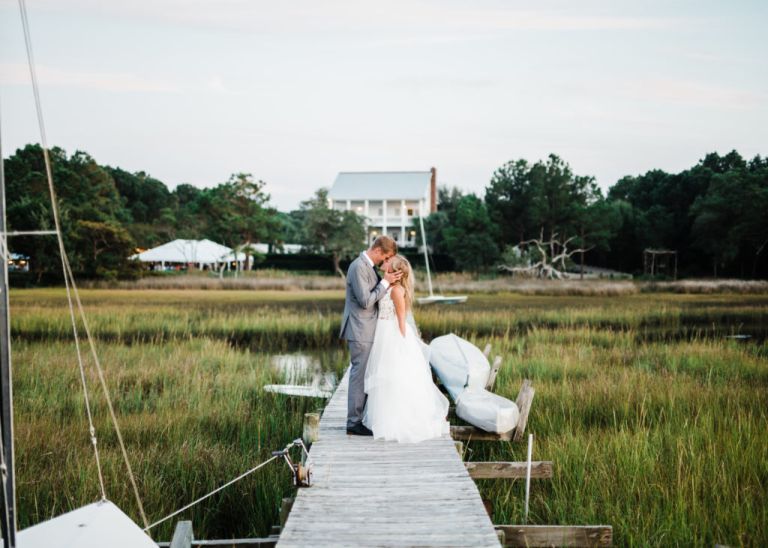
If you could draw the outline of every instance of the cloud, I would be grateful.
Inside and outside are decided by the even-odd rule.
[[[153,92],[172,93],[180,91],[180,87],[173,82],[146,78],[135,73],[123,72],[109,73],[80,71],[44,65],[37,65],[37,74],[39,83],[44,86],[52,86],[73,87],[100,91],[121,92]],[[6,85],[29,85],[30,79],[28,65],[19,63],[0,64],[0,73]]]
[[[392,0],[386,3],[364,3],[348,0],[298,0],[288,3],[242,0],[133,0],[129,2],[104,2],[100,0],[70,0],[64,8],[58,0],[39,0],[36,4],[37,10],[79,12],[84,14],[123,19],[137,19],[145,21],[222,30],[269,33],[281,33],[345,31],[383,32],[418,31],[422,36],[426,33],[443,33],[456,39],[455,33],[499,30],[540,31],[577,31],[642,30],[668,28],[675,25],[676,20],[668,18],[590,14],[582,6],[577,10],[563,8],[530,10],[520,9],[505,3],[491,2],[459,3],[442,0]]]
[[[765,104],[766,93],[724,85],[684,80],[666,79],[645,79],[628,81],[616,83],[616,90],[621,94],[635,99],[650,100],[695,106],[715,107],[740,110],[753,108]]]
[[[212,92],[223,95],[234,96],[245,95],[246,91],[239,89],[234,89],[224,82],[224,79],[219,75],[214,75],[207,81],[207,88]]]

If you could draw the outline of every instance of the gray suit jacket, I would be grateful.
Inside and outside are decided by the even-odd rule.
[[[378,314],[378,301],[387,293],[384,285],[379,283],[379,279],[374,269],[362,254],[351,263],[347,273],[346,282],[346,294],[344,310],[340,333],[340,338],[350,341],[367,342],[373,342]]]

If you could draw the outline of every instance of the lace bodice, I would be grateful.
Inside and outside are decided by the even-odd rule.
[[[378,320],[391,320],[396,318],[395,306],[390,294],[388,290],[384,297],[381,298],[378,304]]]

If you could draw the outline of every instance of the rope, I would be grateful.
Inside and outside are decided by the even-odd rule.
[[[148,526],[144,530],[145,532],[179,514],[202,501],[208,498],[243,478],[249,475],[269,463],[278,458],[281,455],[275,455],[263,462],[223,485],[180,509],[157,521]]]
[[[137,484],[132,470],[123,439],[102,369],[95,347],[94,343],[77,288],[75,284],[68,258],[64,254],[65,269],[69,276],[71,281],[81,320],[82,321],[91,353],[98,375],[105,400],[107,404],[110,416],[116,433],[123,458],[134,493],[137,504],[145,527],[147,526],[148,522],[138,490]]]
[[[79,346],[75,316],[72,300],[72,293],[74,293],[94,360],[118,439],[137,503],[145,525],[147,521],[116,418],[90,332],[65,250],[53,180],[51,163],[48,148],[42,108],[31,40],[28,16],[26,9],[25,0],[19,0],[19,4],[36,109],[46,172],[57,239],[64,275],[66,292],[78,354],[78,360],[84,389],[86,405],[89,422],[89,430],[96,458],[102,497],[106,499],[103,478],[87,392],[83,362]]]
[[[33,230],[35,231],[29,230],[31,231],[12,231],[3,233],[6,236],[20,236],[41,235],[55,235],[58,233],[54,230]]]

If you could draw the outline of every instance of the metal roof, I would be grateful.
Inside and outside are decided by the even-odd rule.
[[[428,197],[431,175],[431,171],[395,171],[391,172],[339,172],[328,196],[334,200],[400,200],[405,199],[416,200]]]

